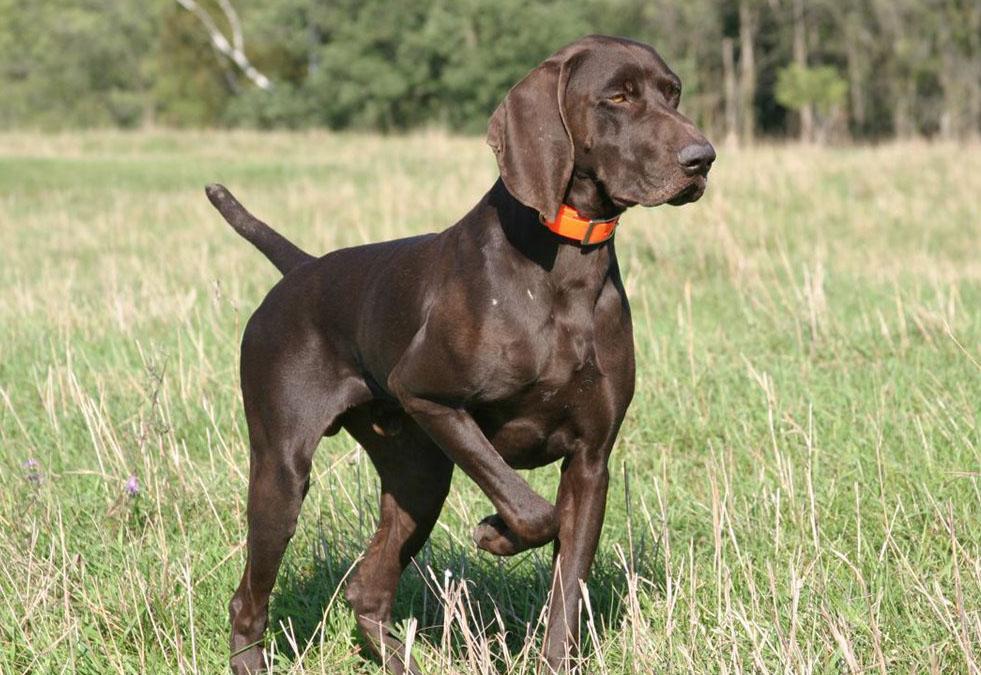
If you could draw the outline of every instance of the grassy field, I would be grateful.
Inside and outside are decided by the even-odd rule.
[[[638,358],[638,391],[614,453],[607,521],[583,619],[585,672],[978,672],[981,658],[981,147],[908,144],[844,149],[777,147],[721,151],[705,198],[693,206],[630,211],[616,240],[633,309]],[[203,197],[204,183],[222,180],[253,209],[312,252],[442,228],[465,213],[497,176],[490,151],[481,141],[433,134],[398,138],[305,134],[101,132],[55,136],[0,134],[0,672],[220,672],[227,660],[227,604],[242,569],[247,448],[238,390],[238,346],[244,322],[278,275],[259,253],[232,233]],[[404,577],[396,615],[428,673],[534,672],[551,554],[544,550],[498,561],[470,544],[471,529],[492,506],[459,471],[435,536]],[[277,670],[328,673],[377,672],[364,658],[340,586],[374,528],[378,486],[370,462],[345,434],[324,441],[315,458],[313,485],[271,603]],[[542,494],[555,494],[556,466],[527,474]]]

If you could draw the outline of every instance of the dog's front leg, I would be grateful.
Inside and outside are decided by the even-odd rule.
[[[470,476],[494,505],[508,530],[501,537],[507,537],[506,545],[516,551],[543,545],[555,539],[558,532],[558,525],[555,508],[546,500],[536,493],[518,473],[505,462],[466,410],[445,405],[416,395],[403,383],[393,379],[393,389],[405,410],[457,466]]]
[[[606,453],[598,457],[587,456],[586,452],[580,452],[566,459],[563,464],[556,505],[559,521],[559,532],[555,546],[553,578],[544,652],[548,673],[576,672],[575,661],[578,654],[579,630],[582,594],[579,581],[586,582],[597,547],[603,523],[609,478]]]

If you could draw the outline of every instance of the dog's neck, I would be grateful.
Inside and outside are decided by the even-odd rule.
[[[495,212],[491,222],[485,222],[486,234],[491,236],[503,234],[511,250],[537,267],[548,277],[548,282],[556,287],[571,287],[596,288],[604,282],[612,266],[615,256],[612,240],[589,246],[582,246],[577,242],[553,233],[541,222],[537,211],[524,205],[511,195],[500,178],[483,200]],[[569,205],[579,209],[581,205],[591,215],[597,212],[583,202]]]
[[[577,170],[573,173],[564,202],[573,208],[584,217],[595,220],[609,220],[622,214],[625,209],[616,206],[596,179],[588,174]]]

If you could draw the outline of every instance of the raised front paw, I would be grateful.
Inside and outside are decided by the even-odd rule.
[[[553,538],[536,542],[524,540],[512,531],[498,513],[483,519],[474,530],[473,539],[477,547],[498,556],[511,556],[526,550],[543,545]]]
[[[477,547],[498,556],[510,556],[525,550],[530,547],[524,545],[510,530],[498,514],[494,514],[483,519],[474,530],[473,539]]]

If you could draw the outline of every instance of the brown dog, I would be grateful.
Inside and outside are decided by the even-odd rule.
[[[544,655],[550,670],[568,670],[578,642],[579,581],[587,578],[602,527],[608,481],[607,460],[634,390],[634,359],[630,313],[611,237],[616,218],[631,205],[685,204],[701,197],[715,152],[701,133],[677,110],[681,82],[651,47],[627,40],[592,35],[561,49],[515,86],[491,118],[488,139],[497,156],[502,177],[461,221],[441,233],[339,250],[315,260],[253,217],[222,186],[209,186],[207,195],[226,219],[285,273],[247,323],[241,349],[241,380],[251,447],[246,568],[230,605],[232,666],[235,673],[254,672],[263,667],[261,639],[266,626],[268,599],[309,483],[312,456],[320,438],[344,428],[364,447],[381,477],[381,522],[345,593],[367,638],[392,673],[419,672],[390,626],[392,604],[401,573],[429,536],[448,491],[454,464],[476,482],[498,511],[476,526],[475,545],[501,556],[554,542],[555,569]],[[514,469],[538,467],[562,459],[562,474],[554,507],[530,488]]]

